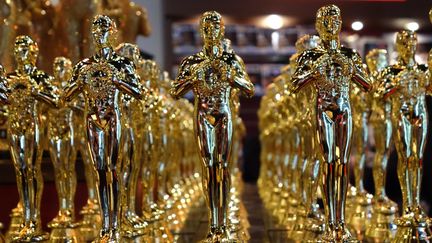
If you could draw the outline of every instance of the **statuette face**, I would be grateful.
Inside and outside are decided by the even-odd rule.
[[[334,5],[329,5],[322,7],[317,11],[315,28],[319,35],[323,39],[327,39],[331,38],[338,37],[340,33],[342,25],[342,21],[340,9]]]
[[[388,66],[387,53],[387,51],[383,49],[372,49],[366,56],[366,63],[368,67],[369,72],[373,75],[376,76],[378,72],[382,71],[384,68]]]
[[[56,81],[64,81],[59,84],[63,87],[64,87],[66,83],[64,82],[69,81],[69,80],[72,76],[72,71],[73,69],[72,62],[68,59],[64,57],[58,57],[54,59],[53,68],[53,73]]]
[[[217,42],[221,41],[224,35],[224,31],[225,29],[222,17],[220,14],[214,11],[210,11],[205,13],[204,13],[200,21],[200,31],[201,37],[205,40],[209,42]]]
[[[99,15],[98,18],[95,18],[92,25],[92,34],[94,43],[96,44],[96,48],[100,49],[104,47],[113,46],[115,41],[117,32],[117,28],[115,22],[107,16]]]

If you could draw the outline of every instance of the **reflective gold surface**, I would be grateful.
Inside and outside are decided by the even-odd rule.
[[[50,239],[51,242],[81,242],[82,240],[77,228],[78,226],[75,221],[75,213],[74,200],[77,180],[76,176],[75,167],[76,153],[73,115],[73,111],[67,104],[65,107],[53,108],[49,110],[48,119],[48,128],[49,150],[54,169],[56,187],[59,200],[59,211],[57,215],[47,226],[52,229]],[[53,71],[54,75],[53,84],[57,92],[57,96],[62,96],[60,92],[67,84],[72,75],[72,64],[69,59],[62,57],[58,57],[54,60],[53,67]]]
[[[41,123],[40,109],[47,105],[53,107],[57,105],[58,98],[55,93],[55,88],[52,84],[52,78],[35,67],[36,63],[38,51],[37,45],[29,36],[18,36],[15,42],[14,53],[17,66],[15,71],[7,75],[6,87],[8,88],[8,96],[7,100],[10,112],[8,124],[8,136],[10,140],[10,151],[15,168],[20,199],[23,205],[23,219],[19,234],[14,236],[12,242],[35,242],[47,240],[49,235],[42,231],[40,223],[40,207],[43,182],[40,166],[42,153],[41,134],[44,129],[44,124]]]
[[[16,205],[18,206],[13,209],[12,210],[10,214],[11,221],[10,222],[9,227],[6,233],[5,238],[7,242],[11,242],[14,236],[19,234],[20,230],[20,228],[23,216],[23,210],[21,202]]]
[[[422,173],[423,155],[425,147],[427,131],[427,112],[425,98],[429,88],[429,74],[426,65],[418,64],[415,60],[415,55],[417,43],[417,37],[416,33],[408,31],[401,31],[397,33],[395,46],[398,54],[397,63],[383,70],[380,76],[386,85],[382,87],[382,94],[385,99],[391,102],[392,108],[392,113],[391,118],[393,126],[395,147],[398,155],[398,165],[397,172],[401,188],[403,203],[401,212],[402,216],[396,221],[398,226],[394,242],[409,242],[413,240],[425,242],[431,239],[431,233],[427,217],[420,204],[420,193]]]
[[[373,212],[373,216],[370,223],[365,232],[367,240],[377,242],[387,242],[394,237],[396,226],[394,223],[395,216],[397,209],[397,204],[389,199],[386,194],[385,187],[387,165],[392,146],[391,102],[384,100],[380,92],[379,88],[386,85],[381,82],[387,81],[379,78],[379,74],[388,66],[387,55],[387,51],[383,49],[373,49],[366,55],[366,61],[371,78],[373,88],[370,96],[372,113],[369,121],[373,128],[376,152],[373,164],[373,177],[375,189]]]
[[[297,92],[309,83],[313,81],[317,94],[316,110],[318,142],[321,148],[323,162],[322,171],[322,188],[326,221],[326,228],[322,241],[350,241],[354,240],[347,228],[345,222],[345,207],[348,184],[347,164],[349,158],[352,133],[352,117],[349,97],[350,83],[352,81],[363,89],[368,91],[371,87],[368,76],[358,53],[351,49],[340,46],[339,35],[342,23],[339,8],[334,5],[326,5],[317,11],[316,28],[322,42],[322,46],[302,53],[298,59],[298,65],[292,77],[292,91]]]
[[[11,223],[6,234],[7,242],[172,242],[195,242],[189,235],[199,236],[200,224],[208,231],[202,242],[246,242],[254,239],[249,233],[249,216],[257,217],[258,211],[246,212],[241,168],[245,162],[241,152],[246,133],[245,123],[240,116],[240,95],[253,96],[254,88],[246,72],[246,65],[234,50],[230,40],[224,37],[224,23],[219,13],[210,11],[203,14],[199,23],[203,46],[199,52],[187,57],[181,62],[177,78],[172,80],[155,61],[142,59],[139,48],[134,43],[139,35],[148,36],[151,30],[146,9],[128,0],[68,0],[56,1],[0,0],[1,33],[0,54],[0,125],[7,128],[8,147],[15,169],[20,201],[11,213]],[[372,49],[366,57],[366,66],[355,50],[341,46],[339,36],[343,24],[338,6],[328,5],[318,9],[315,26],[319,36],[304,35],[296,41],[294,54],[266,90],[258,111],[261,151],[258,189],[265,210],[262,222],[271,242],[425,242],[431,241],[430,221],[420,203],[420,186],[422,179],[428,120],[426,97],[431,91],[432,50],[429,54],[428,66],[415,62],[417,35],[409,31],[400,31],[396,37],[396,63],[391,65],[385,49]],[[54,180],[59,202],[59,212],[47,225],[52,234],[45,233],[41,224],[40,210],[43,185],[41,162],[43,150],[48,150],[54,171]],[[398,156],[397,174],[401,187],[403,203],[400,217],[396,219],[397,204],[389,199],[385,190],[388,161],[394,145]],[[82,159],[88,192],[86,205],[80,210],[82,221],[76,221],[74,201],[76,187],[75,162]],[[364,170],[370,152],[374,154],[372,170],[375,192],[373,197],[366,191]],[[194,105],[181,97],[188,92],[194,93]],[[349,168],[354,172],[353,187],[348,184]],[[39,70],[52,68],[54,78]],[[200,216],[206,213],[204,203],[208,209],[208,222]],[[317,203],[319,196],[324,200],[322,209]],[[15,70],[6,75],[5,70]]]
[[[248,77],[240,58],[233,53],[224,52],[222,42],[224,35],[224,25],[221,15],[216,12],[212,11],[203,14],[200,21],[200,31],[204,44],[202,51],[183,60],[179,68],[179,74],[173,84],[171,92],[174,97],[180,97],[190,90],[193,90],[195,97],[195,132],[198,142],[202,164],[203,190],[210,210],[209,217],[209,232],[204,242],[232,241],[228,227],[228,209],[230,186],[230,180],[229,163],[231,158],[232,140],[233,132],[231,94],[234,88],[238,88],[248,96],[253,96],[254,88]]]
[[[137,139],[137,129],[136,124],[133,120],[134,116],[133,112],[139,112],[138,108],[141,101],[133,98],[132,96],[125,94],[122,97],[122,104],[121,108],[122,118],[122,131],[123,133],[120,147],[122,148],[122,159],[120,167],[122,168],[123,174],[122,173],[123,186],[121,189],[122,199],[121,203],[122,211],[122,229],[128,237],[133,237],[144,234],[144,230],[147,225],[147,223],[136,214],[135,203],[136,188],[138,180],[140,164],[140,145],[141,145]],[[124,43],[116,48],[118,54],[131,60],[137,65],[139,61],[139,50],[137,46],[129,43]]]
[[[102,214],[102,227],[97,242],[116,242],[120,240],[121,205],[120,201],[121,189],[124,185],[122,179],[123,171],[120,165],[119,156],[119,147],[122,140],[122,133],[121,97],[120,92],[141,99],[146,91],[139,83],[140,79],[135,70],[135,66],[130,60],[120,56],[115,53],[112,46],[116,32],[116,25],[108,16],[99,15],[94,18],[92,29],[93,38],[96,48],[95,56],[83,60],[75,66],[71,81],[65,89],[62,99],[69,102],[80,93],[84,93],[86,104],[85,112],[88,142],[93,163],[93,168],[97,173],[97,188]]]

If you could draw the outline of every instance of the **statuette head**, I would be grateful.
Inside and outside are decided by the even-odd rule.
[[[397,33],[396,38],[396,44],[395,46],[396,50],[401,58],[410,58],[414,56],[416,51],[417,43],[417,36],[415,32],[407,30],[402,30]]]
[[[19,65],[27,64],[36,65],[37,59],[37,58],[39,51],[37,43],[34,41],[28,36],[17,36],[15,40],[14,53],[16,62]]]
[[[304,35],[296,41],[295,45],[297,53],[300,53],[306,50],[311,50],[309,49],[317,48],[321,43],[321,41],[319,37],[315,35]]]
[[[387,51],[384,49],[371,49],[366,56],[366,63],[368,68],[371,73],[374,72],[378,72],[384,69],[388,64],[387,55]]]
[[[116,50],[118,54],[129,59],[130,59],[137,67],[141,59],[140,51],[137,45],[129,43],[121,43],[121,44],[117,46]]]
[[[200,33],[205,43],[206,42],[217,42],[221,41],[224,36],[224,24],[221,15],[215,11],[209,11],[204,13],[201,17],[200,24]]]
[[[109,47],[113,46],[116,39],[117,32],[117,28],[115,23],[112,19],[107,16],[103,15],[96,15],[93,20],[92,27],[92,33],[94,41],[96,47],[100,49],[100,48]]]
[[[56,57],[53,63],[53,73],[56,80],[60,81],[65,81],[69,80],[72,76],[72,69],[73,69],[71,60],[67,58],[63,57]]]
[[[322,39],[328,39],[338,35],[340,34],[342,24],[341,13],[340,9],[335,5],[327,5],[322,7],[317,11],[316,18],[316,29],[319,35]]]

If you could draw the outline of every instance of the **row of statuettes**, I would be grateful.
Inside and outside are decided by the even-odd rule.
[[[334,6],[326,10],[332,12],[333,18],[320,17],[323,12],[318,11],[316,25],[319,36],[304,36],[296,42],[297,52],[268,89],[268,93],[262,99],[259,113],[260,135],[262,147],[261,160],[262,164],[259,182],[261,195],[266,206],[272,213],[276,225],[286,228],[288,239],[304,241],[320,239],[343,241],[356,239],[368,242],[428,242],[431,238],[430,221],[420,204],[420,189],[423,171],[422,167],[428,126],[428,117],[425,96],[431,93],[430,79],[431,75],[427,65],[417,63],[415,59],[417,40],[416,32],[405,30],[396,33],[395,48],[398,55],[394,65],[389,65],[387,51],[382,49],[373,49],[366,56],[366,65],[354,50],[340,46],[338,36],[341,21],[338,8]],[[402,208],[388,198],[385,191],[386,168],[390,152],[395,148],[398,156],[398,167],[397,172],[402,193]],[[376,193],[372,196],[364,189],[363,182],[368,142],[374,145],[373,178]],[[348,181],[349,161],[353,164],[355,185],[349,186]],[[324,215],[317,205],[317,190],[320,185]],[[373,127],[373,136],[368,135],[368,126]]]
[[[204,190],[214,195],[215,186],[223,189],[223,203],[217,203],[214,212],[223,215],[223,231],[240,239],[248,239],[245,212],[238,197],[240,187],[225,183],[223,188],[213,182],[213,166],[208,167],[210,172],[199,177],[196,172],[201,159],[198,153],[197,144],[193,129],[193,106],[185,99],[175,100],[168,93],[171,86],[168,76],[162,74],[154,61],[141,59],[137,45],[124,43],[113,49],[116,27],[113,20],[102,14],[93,19],[92,32],[96,51],[93,56],[80,62],[73,68],[70,60],[64,57],[55,58],[53,66],[54,78],[37,68],[38,46],[29,36],[19,36],[15,38],[14,53],[16,69],[7,75],[1,68],[0,99],[5,105],[9,146],[16,172],[20,201],[12,213],[12,222],[7,233],[7,242],[36,242],[48,240],[55,242],[78,242],[96,239],[99,243],[143,240],[172,242],[171,230],[180,232],[188,211],[198,195],[198,181],[205,181]],[[40,165],[43,148],[49,150],[54,167],[56,188],[59,196],[59,213],[48,225],[52,230],[50,235],[43,231],[40,220],[40,209],[43,181]],[[239,103],[238,92],[232,92],[227,99],[227,106],[233,109],[228,119],[220,119],[226,124],[220,128],[229,130],[228,147],[233,155],[229,157],[232,173],[224,173],[224,178],[239,180],[237,163],[241,140],[245,132],[244,125],[238,115]],[[83,158],[89,194],[88,204],[82,209],[83,220],[77,224],[74,213],[74,199],[76,187],[75,160],[78,150]],[[201,97],[207,101],[210,114],[218,107],[213,103],[223,96],[220,85],[211,80],[202,91],[212,95],[210,89],[215,88],[219,97]],[[143,217],[139,217],[135,205],[138,180],[142,183]],[[244,71],[244,65],[235,58],[237,71]],[[208,137],[222,134],[206,129]],[[248,85],[253,95],[253,85],[248,81]],[[182,88],[177,98],[187,91]],[[224,56],[235,57],[229,48],[230,53]],[[218,62],[225,61],[220,56]],[[207,195],[208,200],[214,196]]]

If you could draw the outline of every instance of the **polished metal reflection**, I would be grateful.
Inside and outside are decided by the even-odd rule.
[[[375,155],[373,165],[373,177],[375,189],[373,212],[374,212],[370,223],[366,230],[365,234],[367,241],[384,242],[393,238],[396,227],[394,223],[395,216],[397,209],[397,204],[388,198],[385,191],[387,166],[392,146],[391,102],[384,100],[380,92],[380,87],[390,85],[389,83],[385,84],[386,79],[380,79],[379,74],[388,66],[387,55],[387,51],[383,49],[373,49],[366,55],[366,61],[372,82],[373,88],[369,97],[372,113],[369,121],[373,128],[375,147]]]
[[[59,200],[59,210],[57,215],[47,226],[52,229],[50,237],[50,242],[81,242],[82,239],[77,230],[78,226],[75,221],[75,212],[74,201],[77,181],[75,169],[76,152],[73,116],[73,110],[68,106],[64,106],[49,109],[48,119],[48,128],[49,150],[54,169],[55,183]],[[54,76],[53,83],[57,96],[61,96],[61,91],[67,84],[72,75],[72,64],[69,59],[62,57],[58,57],[54,60],[53,69]]]
[[[291,178],[296,179],[297,195],[292,195],[297,197],[298,204],[296,210],[295,224],[288,233],[288,238],[295,241],[310,241],[319,238],[324,232],[324,219],[316,202],[320,171],[320,161],[318,151],[318,145],[316,137],[310,133],[310,129],[316,129],[316,123],[313,118],[314,112],[314,103],[309,100],[312,95],[313,87],[308,87],[300,93],[294,94],[283,90],[285,100],[282,101],[283,106],[288,110],[286,115],[291,117],[290,122],[280,121],[289,127],[291,123],[291,130],[297,131],[299,135],[298,158],[299,162],[297,168],[293,171],[296,175]],[[299,55],[307,50],[312,50],[321,46],[321,39],[317,36],[313,36],[305,35],[296,42],[296,48],[297,52],[291,57],[289,66],[282,73],[282,77],[288,78],[284,82],[285,87],[289,86],[291,76],[297,67]],[[305,109],[298,109],[303,103]],[[296,146],[289,150],[295,150]]]
[[[398,228],[395,237],[394,242],[408,241],[429,241],[431,238],[431,232],[427,217],[420,204],[420,193],[423,168],[423,156],[425,148],[428,125],[428,118],[425,97],[429,90],[429,73],[426,65],[419,64],[415,61],[415,57],[417,42],[417,37],[416,33],[409,31],[401,31],[397,33],[395,46],[398,54],[397,63],[387,68],[381,73],[381,77],[386,85],[382,87],[382,92],[384,99],[390,101],[392,106],[392,114],[391,118],[393,126],[395,147],[398,155],[398,165],[397,172],[401,188],[403,203],[401,211],[402,215],[397,221]]]
[[[66,87],[63,101],[70,101],[80,93],[84,93],[86,104],[85,112],[88,141],[94,168],[97,173],[97,188],[102,214],[102,227],[97,242],[120,242],[119,226],[121,221],[120,208],[120,191],[122,187],[122,169],[119,165],[119,158],[120,152],[119,147],[122,140],[122,116],[120,111],[121,103],[121,93],[126,93],[138,99],[143,97],[143,90],[139,83],[140,78],[136,73],[134,64],[130,60],[116,54],[112,46],[116,33],[116,25],[108,16],[98,15],[93,19],[92,30],[93,38],[96,49],[95,55],[78,63],[75,67],[70,84]]]
[[[192,89],[195,95],[195,131],[203,165],[203,187],[209,209],[209,232],[204,242],[218,242],[231,239],[228,229],[228,208],[230,185],[230,179],[229,164],[231,157],[233,127],[232,122],[231,92],[236,88],[240,89],[243,93],[250,97],[254,92],[254,86],[250,81],[240,58],[236,54],[224,52],[222,42],[224,35],[224,25],[221,15],[213,11],[203,13],[200,22],[200,31],[204,44],[202,51],[183,60],[179,69],[179,74],[173,85],[171,93],[174,97],[180,97]]]
[[[345,224],[345,207],[348,184],[348,168],[347,164],[349,158],[352,133],[352,117],[349,96],[350,84],[351,80],[365,90],[371,89],[368,76],[358,53],[349,48],[341,47],[339,38],[342,22],[339,8],[334,5],[326,5],[317,11],[316,28],[322,42],[322,46],[302,53],[299,58],[297,67],[292,79],[292,91],[297,92],[308,84],[313,83],[317,91],[316,110],[318,139],[321,149],[323,159],[322,172],[322,188],[326,218],[326,231],[321,240],[325,241],[349,241],[353,239]]]
[[[37,69],[36,64],[38,52],[38,46],[29,36],[18,36],[15,41],[14,53],[17,66],[15,71],[7,75],[8,100],[10,113],[8,123],[8,135],[10,143],[10,150],[12,159],[15,167],[19,194],[23,207],[23,221],[18,235],[13,236],[12,242],[36,242],[43,241],[48,239],[48,234],[42,231],[40,219],[40,207],[43,185],[43,180],[41,172],[42,141],[41,134],[43,133],[45,124],[41,122],[41,111],[47,105],[53,107],[57,105],[58,97],[55,92],[55,87],[52,86],[52,77]]]
[[[136,116],[135,112],[141,113],[140,105],[141,101],[128,94],[124,94],[122,97],[122,104],[121,108],[122,116],[122,141],[120,141],[120,145],[122,153],[122,157],[121,162],[123,187],[121,188],[122,200],[120,203],[122,208],[122,224],[121,226],[124,234],[131,238],[144,234],[144,230],[148,224],[136,214],[135,207],[135,198],[138,180],[141,159],[140,152],[142,152],[140,140],[138,140],[137,127],[137,123],[133,120]],[[136,45],[128,43],[123,43],[116,48],[118,54],[129,59],[137,66],[139,65],[140,57],[140,51]]]

